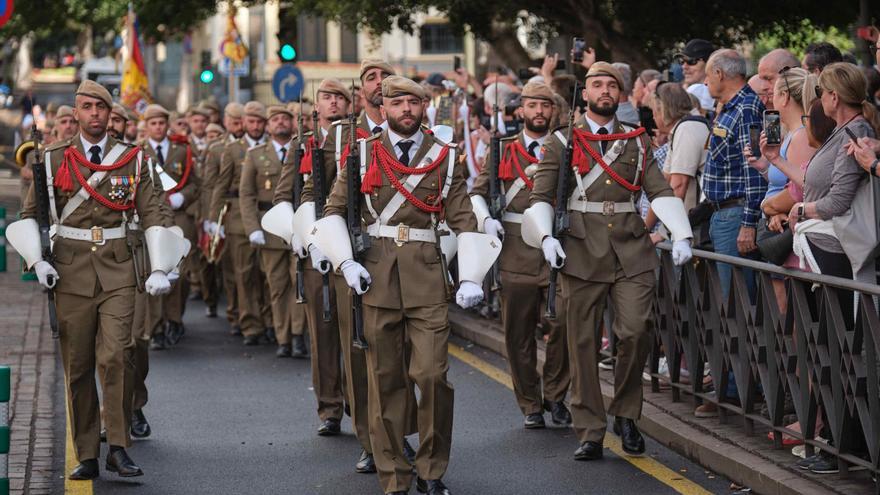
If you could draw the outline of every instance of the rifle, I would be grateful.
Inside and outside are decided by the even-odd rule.
[[[321,219],[326,201],[325,178],[325,170],[322,150],[317,146],[319,133],[317,105],[313,107],[312,117],[315,140],[315,149],[312,150],[312,177],[316,220]],[[329,266],[327,272],[322,275],[322,313],[323,321],[327,322],[331,321],[329,281]]]
[[[349,152],[346,163],[347,179],[347,223],[353,251],[353,261],[362,264],[364,255],[370,247],[370,239],[362,227],[361,208],[361,182],[359,148],[356,135],[356,122],[354,113],[350,113],[349,118],[350,123],[349,146]],[[368,346],[364,336],[363,308],[362,297],[357,291],[352,291],[351,321],[353,346],[359,349],[367,349]],[[362,281],[362,289],[367,290],[368,286]]]
[[[567,196],[569,189],[570,177],[572,173],[573,142],[574,114],[578,84],[575,83],[572,96],[572,100],[569,112],[567,140],[558,172],[552,236],[562,243],[570,225]],[[556,319],[556,289],[559,269],[550,267],[549,281],[545,319]]]
[[[43,260],[51,264],[53,263],[53,255],[51,250],[50,233],[50,207],[49,186],[41,149],[42,135],[34,122],[32,129],[32,137],[34,144],[33,183],[36,202],[36,218],[40,235],[40,242]],[[47,282],[48,288],[47,293],[49,320],[52,337],[56,339],[59,338],[59,332],[55,301],[54,287],[56,282],[54,276],[49,275]]]
[[[502,156],[501,143],[498,114],[499,112],[497,84],[496,83],[495,99],[492,110],[490,152],[489,156],[490,162],[490,175],[488,184],[489,194],[489,209],[490,217],[500,222],[503,216],[506,200],[501,188],[501,181],[499,177],[499,169]],[[497,296],[501,289],[501,284],[499,270],[499,262],[496,260],[491,269],[491,278],[490,291],[494,294],[493,299],[497,300]],[[496,307],[493,302],[489,307],[490,313]]]
[[[293,196],[292,201],[294,210],[300,207],[302,191],[304,184],[303,175],[299,172],[302,159],[304,155],[306,142],[305,136],[304,121],[302,102],[302,95],[300,95],[299,101],[300,103],[298,119],[298,135],[297,144],[294,154],[293,168],[294,176]],[[305,302],[304,276],[304,260],[297,255],[296,262],[296,280],[295,291],[297,304],[301,304]]]

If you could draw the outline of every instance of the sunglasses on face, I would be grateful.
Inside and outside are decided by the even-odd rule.
[[[682,57],[681,62],[685,65],[694,66],[692,65],[696,65],[703,59],[695,58]]]

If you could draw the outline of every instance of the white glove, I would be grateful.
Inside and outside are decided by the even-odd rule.
[[[486,218],[484,221],[484,232],[489,235],[495,237],[502,240],[505,232],[502,223],[497,220],[490,218]]]
[[[456,295],[456,303],[464,309],[470,308],[481,302],[484,296],[482,288],[474,282],[463,280],[461,283]]]
[[[206,219],[204,229],[209,235],[213,236],[217,232],[219,225],[215,222],[207,220]]]
[[[178,269],[174,269],[166,275],[169,282],[169,283],[173,283],[177,281],[178,280],[180,276],[179,271]]]
[[[211,227],[212,222],[208,220],[204,220],[202,223],[202,230],[210,235],[212,235],[212,233],[210,229]]]
[[[291,239],[291,248],[294,253],[300,258],[305,258],[308,254],[299,236],[294,233]]]
[[[329,272],[331,267],[331,264],[328,258],[313,244],[309,248],[309,252],[311,260],[312,267],[323,275]]]
[[[149,295],[156,296],[167,294],[171,291],[171,284],[164,272],[158,270],[152,272],[145,283],[145,288]]]
[[[33,268],[37,276],[39,284],[48,289],[53,289],[59,276],[57,272],[51,264],[42,260],[34,264]]]
[[[687,239],[683,240],[674,241],[672,248],[672,258],[675,265],[678,266],[685,264],[692,258],[692,252],[690,244],[690,240]]]
[[[175,192],[168,196],[168,200],[172,210],[178,210],[183,204],[185,199],[183,195],[179,192]]]
[[[249,234],[249,240],[251,245],[258,246],[262,246],[266,244],[265,236],[262,230],[257,230]]]
[[[225,226],[221,225],[218,226],[219,232],[220,238],[226,239],[225,238]]]
[[[557,239],[547,235],[542,242],[542,249],[545,259],[552,268],[557,269],[561,268],[564,264],[566,255]]]
[[[369,289],[369,285],[371,282],[371,277],[367,270],[360,264],[350,259],[343,262],[340,267],[347,284],[351,288],[358,294],[362,295]],[[366,282],[367,287],[365,290],[362,286],[362,281]]]

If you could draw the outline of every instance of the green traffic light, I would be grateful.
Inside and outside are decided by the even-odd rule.
[[[296,51],[292,45],[288,44],[283,44],[279,51],[279,54],[282,60],[287,61],[292,61],[296,56]]]
[[[209,84],[213,81],[214,77],[214,75],[213,71],[209,69],[206,69],[201,72],[200,77],[200,81],[205,84]]]

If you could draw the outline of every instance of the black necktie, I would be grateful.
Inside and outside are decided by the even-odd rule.
[[[406,140],[398,143],[398,146],[401,151],[400,162],[404,165],[409,165],[410,159],[409,152],[411,148],[414,143],[410,140]]]
[[[281,161],[282,165],[284,164],[286,157],[287,150],[285,147],[281,147],[280,149],[281,155]]]
[[[165,162],[162,150],[162,146],[160,143],[156,148],[156,152],[158,160],[158,162],[160,166],[164,166]]]
[[[537,141],[533,141],[533,142],[529,144],[527,152],[533,157],[537,157],[536,155],[536,151],[535,151],[539,144]]]
[[[372,133],[374,134],[378,134],[382,132],[383,128],[381,126],[377,125],[372,129]]]
[[[96,164],[101,164],[101,149],[99,145],[94,145],[89,149],[90,155],[90,162]]]
[[[598,142],[600,143],[600,146],[603,156],[606,152],[606,147],[607,141],[603,141]],[[606,135],[610,132],[604,127],[600,127],[602,128],[598,129],[597,134],[602,135]]]

